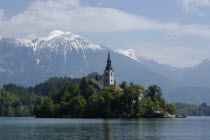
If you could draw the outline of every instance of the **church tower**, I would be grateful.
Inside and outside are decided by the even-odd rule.
[[[115,81],[114,83],[114,72],[112,68],[110,56],[110,53],[108,53],[107,65],[104,71],[104,86],[109,86],[114,85]]]

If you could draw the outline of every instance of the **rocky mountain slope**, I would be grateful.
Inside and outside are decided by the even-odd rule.
[[[118,83],[124,80],[136,82],[146,86],[152,84],[158,84],[162,86],[170,83],[170,80],[166,77],[160,74],[155,73],[148,69],[142,64],[131,59],[121,54],[117,53],[102,46],[91,42],[84,38],[78,35],[73,34],[69,32],[53,31],[48,36],[35,39],[35,40],[12,39],[6,38],[0,38],[0,84],[9,83],[11,82],[22,85],[34,85],[47,79],[51,77],[60,76],[80,77],[92,72],[96,72],[103,73],[106,64],[107,54],[110,50],[114,69],[116,73],[116,78]]]

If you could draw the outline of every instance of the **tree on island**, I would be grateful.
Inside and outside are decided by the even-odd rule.
[[[76,118],[89,117],[93,118],[106,117],[158,117],[156,112],[160,112],[160,116],[164,116],[167,112],[171,114],[175,114],[175,107],[170,104],[166,104],[166,103],[162,96],[161,88],[155,85],[150,86],[146,91],[141,85],[136,85],[132,82],[128,87],[126,81],[119,85],[124,88],[124,92],[118,92],[115,88],[111,87],[105,87],[102,91],[98,92],[90,85],[88,84],[87,80],[84,76],[79,84],[81,85],[73,84],[64,86],[60,91],[54,91],[52,95],[47,99],[43,102],[37,105],[34,109],[34,114],[38,117],[65,117]]]
[[[66,118],[78,118],[87,117],[91,118],[116,117],[158,117],[157,112],[161,113],[161,116],[164,116],[167,112],[174,115],[176,108],[171,104],[166,104],[165,100],[162,97],[162,92],[159,86],[153,85],[146,90],[140,85],[136,85],[133,83],[128,84],[124,80],[119,86],[125,90],[123,91],[118,91],[113,87],[104,87],[103,90],[94,89],[94,87],[88,83],[87,77],[73,79],[66,77],[62,78],[52,78],[43,83],[39,84],[34,87],[23,87],[12,84],[4,85],[0,92],[0,116],[24,116],[33,116],[47,118],[45,117]],[[202,108],[198,108],[207,114],[209,108],[202,105]]]

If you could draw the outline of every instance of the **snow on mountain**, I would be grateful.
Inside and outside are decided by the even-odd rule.
[[[115,52],[120,54],[123,55],[124,55],[134,60],[143,64],[146,60],[147,62],[147,58],[144,57],[140,55],[141,54],[136,51],[137,50],[131,49],[118,49],[116,50],[115,51]]]
[[[24,47],[22,46],[27,47],[34,47],[34,45],[30,40],[24,39],[14,39],[14,44],[16,44],[18,48],[19,47]]]
[[[74,34],[70,32],[64,32],[56,30],[50,33],[46,36],[42,37],[32,40],[13,38],[1,37],[0,40],[0,87],[3,83],[7,83],[9,82],[14,83],[18,83],[22,85],[30,84],[36,84],[51,77],[58,76],[65,76],[78,77],[86,75],[91,72],[95,71],[99,71],[101,69],[100,64],[107,62],[105,61],[98,61],[97,58],[105,60],[107,55],[108,49],[100,45],[94,43],[78,35]]]
[[[81,50],[89,49],[94,50],[101,50],[105,49],[101,46],[97,44],[95,44],[88,40],[78,35],[74,34],[70,32],[64,32],[56,30],[52,32],[46,37],[44,37],[33,40],[35,47],[35,51],[37,50],[44,49],[49,48],[47,49],[54,50],[58,49],[61,47],[65,49],[65,51],[71,50],[74,49],[78,51]]]
[[[45,39],[47,40],[45,41],[48,41],[56,37],[61,36],[64,34],[68,34],[61,31],[57,30],[56,30],[50,33],[49,34]]]
[[[4,41],[10,44],[15,46],[16,47],[33,47],[34,45],[30,40],[17,38],[10,38],[0,37],[0,40],[1,42]]]
[[[56,51],[58,52],[62,50],[64,52],[62,53],[67,53],[67,51],[72,51],[72,49],[75,49],[77,52],[87,50],[87,49],[94,50],[104,50],[105,48],[100,45],[94,43],[78,35],[74,34],[70,32],[65,32],[57,30],[50,32],[49,35],[45,37],[41,37],[33,40],[22,39],[12,38],[8,38],[0,37],[0,41],[5,41],[10,44],[14,45],[16,47],[32,47],[35,53],[38,51],[46,50],[47,51]]]
[[[38,56],[45,56],[49,55],[49,53],[59,54],[62,55],[65,61],[68,59],[67,57],[76,52],[82,56],[83,56],[83,59],[86,59],[87,53],[90,51],[99,51],[106,50],[106,48],[105,48],[100,45],[94,43],[78,35],[74,34],[70,32],[65,32],[57,30],[50,32],[48,36],[39,38],[32,41],[34,44],[34,51],[37,56],[36,60],[37,64],[40,64],[41,61],[44,61]]]

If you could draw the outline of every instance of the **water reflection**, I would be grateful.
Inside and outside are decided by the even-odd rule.
[[[159,134],[163,133],[164,121],[167,121],[164,119],[130,119],[118,120],[114,120],[110,119],[112,120],[106,120],[105,124],[104,122],[105,134],[104,133],[105,137],[106,140],[115,139],[139,139],[139,140],[151,138],[150,139],[158,140],[162,138],[161,137],[155,134]]]
[[[175,119],[46,119],[24,118],[0,118],[0,140],[63,140],[67,140],[72,139],[77,140],[88,140],[86,139],[95,140],[118,140],[125,139],[123,140],[132,139],[142,140],[147,139],[157,140],[178,139],[209,139],[210,135],[208,131],[210,130],[208,123],[210,123],[210,118],[205,118],[199,117],[201,118]]]

